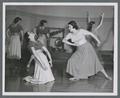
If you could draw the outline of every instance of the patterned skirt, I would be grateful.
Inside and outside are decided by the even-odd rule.
[[[100,62],[98,57],[92,45],[88,42],[78,47],[77,48],[76,52],[73,53],[73,54],[68,61],[66,72],[77,78],[81,79],[85,79],[89,77],[87,76],[90,76],[96,74],[97,72],[102,70],[103,68],[103,67]]]
[[[11,59],[21,59],[21,44],[19,35],[12,35],[10,39],[10,40],[9,44],[7,48],[8,48],[7,51],[7,57]]]

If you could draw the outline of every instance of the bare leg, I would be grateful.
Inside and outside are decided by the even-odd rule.
[[[108,80],[112,80],[113,79],[109,76],[108,75],[104,69],[101,70],[101,71],[105,76]]]

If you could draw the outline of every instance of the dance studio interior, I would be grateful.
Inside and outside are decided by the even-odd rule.
[[[22,42],[21,49],[21,57],[18,61],[17,59],[16,61],[12,58],[7,57],[7,53],[9,45],[9,42],[7,38],[5,40],[5,92],[72,92],[76,92],[80,93],[84,92],[91,93],[89,92],[96,93],[111,93],[113,92],[114,64],[113,60],[114,50],[114,7],[112,6],[77,6],[55,5],[54,6],[50,5],[36,5],[38,6],[32,5],[27,6],[25,5],[17,5],[11,6],[13,5],[7,5],[6,8],[6,14],[5,21],[6,28],[5,28],[6,32],[9,26],[13,21],[15,17],[19,17],[22,19],[21,24],[23,32],[23,37],[26,32],[33,32],[34,34],[34,28],[38,25],[41,20],[46,20],[47,22],[47,28],[50,30],[45,34],[47,35],[46,40],[47,45],[46,46],[51,55],[52,59],[52,64],[51,70],[55,79],[54,81],[43,84],[34,84],[27,82],[24,81],[23,78],[29,75],[33,76],[34,75],[35,63],[33,60],[30,65],[29,70],[27,70],[27,65],[29,61],[31,55],[27,51],[26,42],[24,41]],[[73,81],[72,81],[68,79],[72,76],[66,72],[67,64],[69,59],[76,50],[68,45],[67,45],[62,41],[67,34],[69,33],[68,26],[67,27],[68,22],[73,20],[76,21],[79,27],[87,30],[89,20],[93,22],[92,27],[91,27],[93,31],[97,28],[97,30],[94,34],[97,36],[101,43],[100,47],[93,47],[99,59],[101,64],[105,70],[108,75],[112,78],[112,80],[106,79],[103,73],[99,72],[94,75],[89,76],[87,79],[81,79]],[[86,73],[88,72],[84,69]],[[23,40],[25,40],[24,36]],[[7,34],[4,35],[7,36]],[[77,64],[80,65],[82,64]]]

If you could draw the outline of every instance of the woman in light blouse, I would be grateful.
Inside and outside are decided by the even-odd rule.
[[[97,46],[101,45],[100,44],[100,42],[98,38],[92,33],[88,31],[81,28],[80,30],[76,22],[75,21],[71,21],[68,23],[68,27],[71,33],[68,34],[63,40],[64,43],[74,46],[77,46],[77,49],[69,59],[67,65],[67,67],[66,72],[73,76],[73,77],[69,79],[71,80],[88,79],[88,77],[93,75],[97,74],[97,72],[101,71],[105,76],[106,78],[111,80],[111,77],[109,77],[101,64],[97,55],[92,45],[86,40],[86,36],[89,35],[93,37],[97,42]]]

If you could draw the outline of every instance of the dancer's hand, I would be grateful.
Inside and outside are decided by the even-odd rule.
[[[97,45],[97,47],[100,47],[101,43],[102,42],[98,42]]]
[[[29,70],[31,69],[27,68],[27,72],[29,72]]]
[[[29,70],[30,66],[30,65],[28,63],[27,68],[27,73],[30,69]]]
[[[30,64],[27,64],[27,68],[30,68]]]

